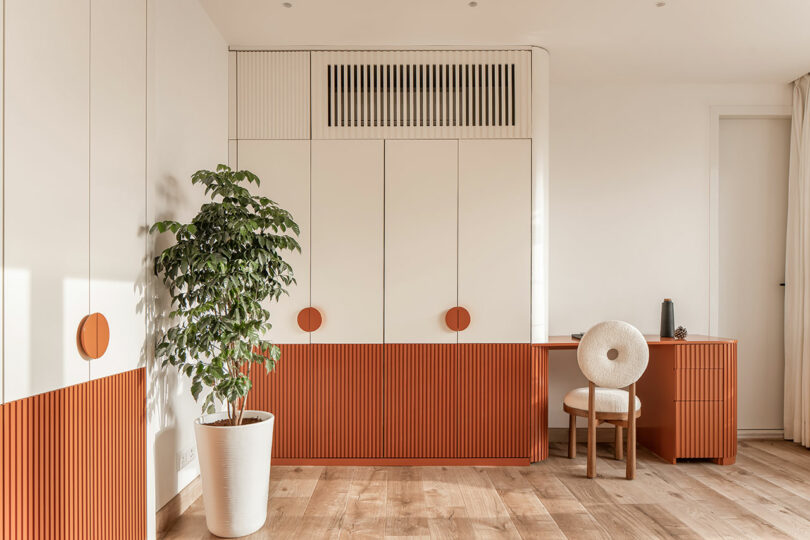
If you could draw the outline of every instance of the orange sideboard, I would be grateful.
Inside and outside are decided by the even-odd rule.
[[[2,435],[0,460],[0,535],[4,540],[37,538],[46,539],[79,539],[94,538],[141,539],[146,537],[146,479],[145,368],[130,371],[3,404],[0,408],[0,428]]]
[[[501,464],[529,464],[531,369],[531,345],[522,344],[314,344],[310,345],[281,345],[282,357],[275,371],[267,375],[263,370],[254,370],[251,375],[254,385],[248,407],[273,412],[276,416],[273,456],[276,464]]]

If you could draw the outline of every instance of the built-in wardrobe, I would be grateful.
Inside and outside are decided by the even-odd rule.
[[[0,402],[0,536],[5,539],[55,538],[142,538],[146,537],[146,428],[145,325],[146,59],[146,2],[133,0],[86,1],[6,0],[4,4],[3,148],[2,395]]]
[[[254,373],[250,406],[276,414],[275,463],[374,461],[392,463],[458,462],[526,463],[529,456],[533,238],[542,243],[532,221],[537,199],[537,151],[532,123],[532,57],[545,51],[495,50],[483,51],[231,51],[230,160],[233,167],[251,170],[262,179],[259,191],[291,211],[301,230],[302,252],[290,255],[297,282],[278,303],[269,304],[273,327],[268,338],[282,347],[282,358],[273,374]]]

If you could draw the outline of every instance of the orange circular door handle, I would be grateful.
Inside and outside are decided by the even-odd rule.
[[[79,328],[79,345],[82,353],[91,359],[97,359],[104,355],[108,347],[110,337],[108,320],[100,313],[94,313],[84,317],[80,323]]]
[[[471,321],[470,313],[466,308],[456,306],[448,310],[445,317],[445,321],[448,327],[449,328],[454,331],[463,331],[468,327]]]
[[[297,320],[299,327],[306,332],[312,332],[318,329],[322,323],[322,315],[316,308],[308,307],[301,310],[298,315]]]

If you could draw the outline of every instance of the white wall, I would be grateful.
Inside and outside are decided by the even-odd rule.
[[[151,0],[150,18],[149,151],[149,187],[148,214],[150,223],[160,219],[190,220],[204,201],[202,190],[190,184],[190,175],[197,170],[228,162],[227,132],[228,126],[228,56],[226,44],[196,0],[174,0],[170,2]],[[152,358],[149,364],[148,408],[152,466],[149,472],[149,492],[154,497],[148,518],[153,521],[154,513],[198,475],[197,460],[177,471],[177,453],[195,448],[192,422],[200,413],[200,407],[191,397],[186,379],[178,375],[173,368],[161,369]],[[156,309],[160,312],[167,307],[161,283],[153,283],[153,295],[159,296]],[[169,234],[157,240],[150,238],[151,256],[168,246]],[[154,535],[154,520],[148,529]]]
[[[660,303],[666,296],[674,299],[676,325],[684,325],[693,335],[709,332],[709,107],[732,105],[790,105],[789,85],[573,84],[551,83],[549,315],[551,336],[583,331],[603,319],[623,319],[637,326],[642,332],[655,334],[659,331]],[[559,351],[550,355],[550,427],[567,427],[567,416],[562,411],[562,398],[569,389],[587,384],[580,374],[573,351]],[[781,403],[762,403],[762,407],[782,407]],[[752,397],[739,393],[740,401]]]

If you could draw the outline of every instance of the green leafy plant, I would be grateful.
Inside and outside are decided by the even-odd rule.
[[[168,220],[155,223],[149,232],[173,232],[176,242],[155,258],[155,274],[160,276],[172,299],[171,325],[161,336],[155,351],[163,366],[170,364],[192,379],[191,392],[197,401],[206,386],[210,389],[203,403],[203,412],[215,412],[215,399],[227,403],[229,424],[240,426],[251,387],[250,374],[253,365],[258,364],[270,372],[280,358],[280,348],[262,338],[271,327],[270,313],[262,304],[269,299],[277,301],[295,281],[292,268],[281,256],[284,250],[302,250],[297,241],[290,233],[299,234],[299,228],[290,213],[266,197],[253,195],[242,183],[260,185],[259,177],[248,171],[234,171],[224,165],[218,165],[216,171],[201,170],[191,175],[192,184],[202,184],[211,199],[188,224]]]

